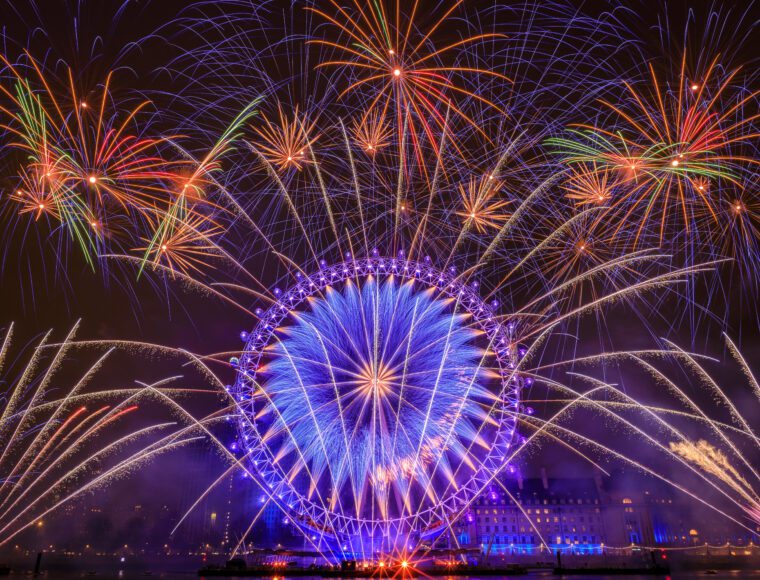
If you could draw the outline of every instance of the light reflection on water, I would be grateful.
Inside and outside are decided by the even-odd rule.
[[[556,576],[549,570],[532,572],[525,575],[474,577],[476,576],[436,577],[441,580],[547,580],[551,578],[562,578],[568,580],[674,580],[700,578],[715,580],[735,580],[749,578],[760,579],[760,570],[718,571],[712,575],[705,572],[676,572],[667,576],[635,575],[580,575]],[[164,580],[188,580],[192,578],[205,579],[192,572],[157,572],[153,573],[115,572],[111,573],[101,572],[90,574],[83,572],[57,572],[51,571],[38,578],[52,580],[96,579],[145,580],[149,577]],[[242,577],[212,576],[206,580],[236,580]],[[325,580],[318,576],[300,578],[299,580]],[[285,580],[280,577],[258,578],[258,580]],[[17,573],[10,578],[21,576]]]

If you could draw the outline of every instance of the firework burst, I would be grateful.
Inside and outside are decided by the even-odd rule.
[[[742,111],[756,101],[759,92],[735,95],[734,81],[739,71],[735,70],[721,77],[717,60],[712,62],[698,83],[688,81],[685,56],[674,86],[663,85],[650,64],[649,85],[643,89],[628,82],[623,83],[628,92],[627,98],[615,102],[603,101],[614,117],[604,125],[579,124],[571,138],[553,138],[548,142],[559,149],[565,162],[572,166],[580,165],[579,173],[597,173],[596,181],[606,184],[611,174],[618,183],[620,195],[610,205],[622,223],[632,220],[639,223],[636,239],[654,230],[661,244],[675,229],[685,228],[686,233],[698,237],[704,229],[715,229],[719,221],[720,192],[725,188],[741,191],[744,179],[757,171],[758,161],[754,156],[742,154],[745,142],[756,142],[758,135],[752,125],[758,114],[747,116]]]
[[[55,386],[66,365],[66,357],[81,346],[74,339],[77,326],[73,327],[62,343],[53,343],[49,332],[29,351],[20,370],[18,361],[13,362],[13,326],[0,339],[0,370],[7,388],[0,399],[0,545],[4,544],[65,504],[88,492],[103,486],[116,477],[121,477],[159,455],[198,440],[197,426],[193,421],[141,422],[137,417],[141,404],[166,398],[184,391],[160,383],[129,388],[96,388],[97,375],[115,348],[109,348],[68,387],[61,390]]]
[[[5,59],[5,64],[15,79],[14,89],[1,88],[12,106],[1,110],[6,116],[4,127],[15,139],[9,144],[24,155],[23,165],[19,169],[19,190],[27,195],[18,197],[25,209],[29,209],[28,199],[32,198],[47,209],[46,213],[64,225],[69,238],[78,245],[92,266],[100,247],[101,236],[112,215],[136,213],[142,215],[166,199],[166,183],[175,177],[174,171],[182,162],[167,162],[160,151],[170,138],[142,137],[134,128],[135,119],[148,103],[143,103],[123,115],[113,109],[109,91],[111,76],[106,77],[100,96],[94,104],[87,103],[77,92],[72,72],[68,71],[68,93],[61,97],[53,89],[53,81],[47,78],[39,64],[27,54],[35,78],[29,79]],[[35,81],[43,90],[32,89]]]
[[[171,272],[179,271],[186,274],[192,271],[200,272],[201,268],[209,267],[214,258],[219,252],[213,239],[221,233],[221,228],[208,217],[197,213],[189,212],[180,206],[174,211],[162,214],[153,231],[153,237],[142,239],[147,245],[134,249],[143,254],[145,262],[154,265],[162,264]]]
[[[373,156],[380,150],[388,146],[392,135],[392,131],[386,120],[386,116],[378,111],[374,110],[362,115],[360,119],[354,120],[353,132],[356,143],[361,150],[365,151],[367,155]]]
[[[263,115],[261,125],[255,128],[256,137],[253,141],[256,148],[269,163],[281,171],[292,169],[299,171],[306,165],[311,163],[310,155],[312,144],[317,140],[318,136],[312,135],[316,121],[310,121],[299,115],[297,106],[290,118],[284,113],[282,106],[278,104],[278,120],[273,122]]]
[[[615,185],[614,181],[611,177],[609,170],[599,172],[595,164],[590,165],[581,164],[572,168],[573,172],[564,185],[566,192],[566,197],[578,206],[593,205],[607,205],[611,202]]]
[[[459,184],[462,201],[463,209],[457,213],[467,224],[475,228],[479,233],[484,234],[490,229],[498,231],[509,216],[505,211],[506,207],[510,204],[510,200],[499,199],[503,185],[491,175],[487,175],[480,178],[471,177],[467,185]]]
[[[208,146],[171,137],[145,137],[134,123],[142,107],[112,110],[108,79],[97,102],[81,100],[70,72],[66,98],[57,98],[39,67],[29,80],[13,68],[6,129],[23,156],[13,200],[29,218],[57,223],[86,251],[224,302],[242,322],[240,351],[193,359],[225,397],[239,432],[228,472],[241,469],[263,490],[265,506],[282,509],[310,546],[331,561],[386,555],[406,561],[442,541],[458,543],[451,531],[487,487],[503,485],[501,478],[531,442],[549,439],[590,460],[586,448],[626,461],[625,454],[562,421],[577,408],[600,410],[751,514],[757,511],[753,469],[727,442],[723,425],[691,406],[678,417],[701,421],[715,437],[702,443],[626,393],[593,376],[557,380],[554,369],[583,362],[574,352],[566,362],[564,340],[580,329],[579,318],[596,313],[595,337],[604,335],[607,306],[637,304],[642,294],[665,288],[674,295],[698,273],[712,271],[731,251],[715,243],[716,235],[756,250],[758,209],[749,184],[756,181],[754,91],[733,95],[737,76],[712,62],[698,81],[690,80],[685,56],[669,85],[649,67],[627,66],[617,50],[594,59],[612,43],[627,47],[619,28],[593,20],[586,31],[606,27],[606,46],[568,53],[585,42],[572,15],[552,5],[547,25],[538,5],[517,12],[543,25],[520,32],[512,46],[502,33],[484,31],[485,12],[469,11],[462,1],[444,4],[435,15],[418,3],[327,1],[307,6],[306,30],[257,51],[247,40],[274,34],[257,19],[258,34],[241,33],[236,18],[196,19],[189,31],[235,30],[227,39],[205,43],[186,58],[192,63],[178,78],[193,78],[176,102],[186,105],[214,97],[181,121]],[[557,414],[541,418],[527,404],[530,387],[539,383],[569,396]],[[87,432],[85,411],[61,411],[63,441]],[[126,243],[100,250],[115,216],[132,226]],[[640,353],[614,353],[594,359],[631,358],[663,383],[674,385]],[[204,364],[222,359],[235,384],[216,378]],[[653,435],[623,413],[642,414],[658,423]],[[708,244],[707,250],[680,256],[683,241]],[[696,359],[670,347],[666,352],[696,369]],[[235,117],[221,137],[207,126]],[[733,433],[754,437],[752,430],[736,417]],[[457,37],[443,33],[461,10]],[[573,391],[572,380],[590,381],[591,391]],[[635,76],[629,83],[611,75],[617,67]],[[265,114],[252,119],[260,94]],[[279,80],[268,71],[293,66]],[[13,469],[4,481],[20,484]],[[250,527],[233,551],[245,545]]]
[[[397,145],[404,143],[415,151],[422,164],[422,144],[424,140],[436,151],[452,114],[486,138],[486,133],[467,112],[467,103],[476,102],[505,114],[499,104],[483,97],[471,89],[468,80],[473,77],[491,77],[508,84],[509,79],[491,68],[472,66],[456,58],[457,52],[483,43],[505,38],[499,33],[477,33],[440,46],[435,43],[436,34],[461,4],[461,0],[441,8],[441,15],[429,26],[421,27],[417,20],[422,9],[416,0],[408,11],[397,2],[343,5],[337,2],[328,2],[329,8],[308,8],[328,23],[333,35],[309,41],[324,48],[326,55],[318,66],[339,71],[340,76],[349,80],[339,95],[339,100],[359,93],[368,104],[361,118],[391,116],[395,122]]]

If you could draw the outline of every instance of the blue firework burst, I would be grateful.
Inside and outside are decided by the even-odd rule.
[[[472,464],[472,447],[481,444],[480,433],[494,399],[486,349],[478,339],[481,332],[469,324],[470,315],[458,308],[456,301],[391,277],[382,282],[370,276],[360,285],[348,278],[339,291],[328,286],[324,295],[310,298],[310,309],[293,315],[291,323],[278,329],[277,340],[270,347],[261,382],[268,401],[263,414],[269,418],[264,440],[279,439],[277,460],[288,465],[289,475],[307,473],[311,490],[331,489],[332,501],[347,502],[358,517],[373,512],[388,518],[416,511],[428,495],[434,502],[436,483],[452,483],[463,462]]]

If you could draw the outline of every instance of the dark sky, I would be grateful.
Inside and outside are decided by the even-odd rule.
[[[270,24],[273,39],[284,22],[302,19],[303,5],[288,2],[192,3],[172,0],[140,1],[117,2],[79,1],[5,2],[2,13],[3,52],[13,60],[25,49],[60,73],[65,62],[83,79],[83,84],[96,84],[111,70],[119,71],[111,90],[117,97],[133,98],[140,92],[153,100],[159,113],[154,123],[172,125],[182,114],[182,106],[170,97],[181,89],[164,67],[193,48],[198,39],[182,32],[180,24],[201,14],[244,13],[256,7]],[[3,294],[2,324],[14,319],[23,330],[35,333],[50,327],[63,328],[84,317],[85,333],[116,336],[148,336],[154,340],[180,344],[197,351],[222,350],[215,345],[234,346],[238,329],[233,320],[225,329],[216,313],[199,313],[190,297],[183,301],[169,300],[146,283],[111,278],[91,271],[76,255],[67,256],[65,264],[54,265],[54,260],[63,258],[39,251],[49,233],[21,224],[21,232],[6,242],[7,247],[16,244],[20,251],[4,252],[0,288]],[[707,28],[713,32],[704,42],[723,43],[721,54],[750,69],[759,57],[754,43],[742,41],[757,22],[759,12],[756,3],[688,2],[630,2],[619,5],[613,2],[596,1],[563,4],[576,7],[579,14],[595,16],[615,8],[623,24],[642,42],[643,51],[662,56],[663,44],[679,45],[687,22],[695,29]],[[746,307],[733,308],[727,322],[718,314],[714,325],[702,316],[699,330],[682,323],[679,338],[702,348],[710,348],[703,338],[723,330],[740,339],[750,355],[757,346],[757,312],[751,300]],[[0,183],[5,191],[13,187],[9,156],[0,157]],[[719,35],[709,25],[716,19],[737,27],[735,36]],[[738,292],[729,292],[728,297],[716,297],[715,311],[723,310],[721,300],[744,300]],[[664,23],[672,38],[663,40],[660,30]],[[267,44],[268,39],[253,36],[251,43]],[[165,320],[166,324],[145,325],[145,321]],[[171,102],[170,114],[160,108]],[[680,310],[675,303],[665,307]]]
[[[81,338],[133,338],[177,346],[204,353],[238,349],[241,344],[237,334],[250,323],[233,310],[217,302],[180,291],[157,288],[147,282],[91,272],[77,255],[69,256],[63,264],[54,264],[55,253],[39,248],[47,233],[20,227],[3,250],[0,289],[0,328],[15,320],[21,337],[29,338],[52,327],[60,334],[82,317]],[[194,48],[195,39],[175,25],[183,15],[197,14],[186,1],[168,0],[102,1],[0,0],[0,25],[2,29],[2,52],[12,60],[25,48],[53,69],[60,60],[77,70],[81,79],[100,80],[107,71],[119,69],[119,81],[114,86],[115,93],[130,98],[137,91],[152,97],[157,108],[174,103],[173,119],[183,116],[182,105],[171,99],[181,83],[160,67]],[[626,307],[614,308],[606,315],[607,331],[619,348],[637,348],[652,344],[656,338],[667,334],[683,344],[724,357],[720,335],[722,329],[740,338],[743,351],[750,361],[760,361],[760,334],[755,302],[747,301],[748,306],[732,309],[728,321],[699,316],[697,329],[686,320],[673,329],[671,325],[684,308],[679,300],[667,299],[656,304],[659,316],[650,318],[647,332]],[[757,3],[692,1],[668,2],[626,2],[619,15],[652,55],[662,51],[663,40],[655,28],[666,21],[677,46],[689,15],[698,23],[705,23],[716,10],[740,31],[732,38],[710,38],[710,42],[725,42],[725,54],[749,67],[757,66],[758,44],[741,40],[760,15]],[[299,19],[303,13],[301,3],[270,2],[260,8],[270,16],[274,31],[281,20]],[[142,473],[136,497],[153,497],[165,466],[158,465],[156,473]],[[113,373],[129,373],[134,380],[156,378],[165,367],[147,369],[133,363],[122,363]],[[565,469],[564,456],[549,450],[525,468],[532,472],[537,464],[551,463],[557,471]],[[591,17],[617,4],[599,1],[570,4]],[[0,156],[0,187],[4,194],[11,186],[8,155]],[[246,9],[246,2],[214,5],[200,2],[209,13]],[[172,470],[181,471],[197,460],[191,455],[169,464]],[[598,344],[594,318],[580,327],[591,334],[592,351]],[[729,300],[742,300],[740,292],[728,292]],[[1,216],[8,217],[8,208],[3,208]],[[266,42],[265,38],[254,38],[252,42]],[[172,125],[159,117],[156,122]],[[725,370],[727,380],[735,376]],[[698,297],[707,296],[698,288]]]
[[[181,90],[164,67],[193,48],[199,39],[181,31],[181,23],[200,14],[245,13],[256,7],[271,24],[271,38],[276,38],[282,22],[302,18],[303,5],[286,2],[216,4],[163,0],[159,1],[96,2],[6,2],[2,11],[3,52],[13,60],[25,49],[57,71],[67,62],[83,80],[84,86],[96,84],[111,70],[119,71],[111,90],[117,97],[134,98],[136,93],[144,93],[156,103],[156,122],[170,131],[184,107],[170,96]],[[4,297],[0,324],[14,320],[23,331],[33,334],[52,327],[62,329],[83,317],[83,335],[140,337],[206,352],[237,347],[238,324],[222,306],[203,299],[203,309],[193,296],[183,295],[180,301],[142,281],[90,271],[76,253],[65,256],[39,248],[52,245],[44,228],[34,228],[27,222],[13,226],[19,231],[5,241],[8,248],[17,247],[19,251],[4,251],[0,289]],[[684,2],[628,2],[615,9],[623,24],[642,42],[642,50],[661,57],[664,44],[680,45],[686,22],[696,30],[711,30],[704,43],[723,44],[721,54],[750,69],[759,57],[754,43],[742,41],[759,18],[756,3]],[[730,317],[697,315],[698,328],[682,316],[682,303],[666,302],[661,308],[675,315],[648,319],[654,337],[670,333],[673,320],[680,320],[675,338],[707,351],[720,350],[719,332],[724,330],[740,341],[751,359],[758,355],[758,316],[752,300],[730,309]],[[706,310],[723,311],[726,301],[747,301],[728,278],[722,282],[735,288],[726,295],[712,296]],[[619,5],[612,2],[572,3],[580,14],[596,16]],[[0,157],[0,182],[6,192],[14,186],[9,156]],[[709,24],[716,20],[737,26],[735,36],[716,34]],[[622,340],[634,334],[610,324],[607,330]],[[672,38],[663,40],[660,30],[664,22]],[[251,44],[265,44],[270,40],[252,35]],[[704,306],[707,294],[696,300]],[[3,207],[5,217],[13,208]],[[713,278],[705,284],[716,285]],[[644,342],[652,336],[641,335]]]

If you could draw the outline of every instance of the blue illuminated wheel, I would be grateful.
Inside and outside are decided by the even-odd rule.
[[[241,411],[240,432],[261,485],[298,526],[320,542],[336,542],[355,554],[390,550],[436,536],[456,519],[505,466],[515,429],[520,381],[515,372],[516,354],[511,330],[479,296],[476,287],[461,283],[452,271],[437,271],[429,262],[374,256],[325,266],[310,276],[299,274],[294,285],[285,292],[276,291],[277,302],[261,315],[260,324],[246,336],[246,347],[239,360],[238,379],[233,390]]]

